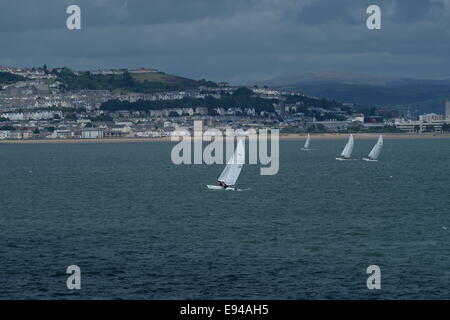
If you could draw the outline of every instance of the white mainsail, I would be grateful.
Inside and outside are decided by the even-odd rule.
[[[342,153],[341,154],[341,158],[346,159],[350,159],[353,150],[354,144],[354,139],[352,134],[351,134],[347,143]]]
[[[310,134],[308,134],[306,141],[303,148],[303,149],[307,150],[305,149],[309,149],[310,143]]]
[[[369,155],[369,159],[372,160],[377,160],[382,150],[383,146],[383,139],[382,135],[380,135],[378,140],[376,144],[373,148]]]
[[[229,160],[224,170],[217,181],[224,183],[227,186],[234,186],[239,176],[243,166],[245,162],[245,148],[242,140],[239,138],[237,146],[232,156]]]

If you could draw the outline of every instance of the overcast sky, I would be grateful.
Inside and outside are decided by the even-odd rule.
[[[294,73],[324,71],[342,71],[417,78],[450,78],[450,0],[156,0],[2,0],[0,10],[0,65],[21,66],[66,66],[82,70],[102,68],[153,67],[164,71],[197,79],[203,78],[241,83]],[[70,31],[66,29],[66,7],[71,4],[80,5],[82,12],[82,31]],[[366,27],[366,9],[371,4],[379,4],[382,10],[382,31],[369,31]]]

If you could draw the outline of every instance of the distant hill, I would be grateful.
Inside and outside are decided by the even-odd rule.
[[[418,79],[404,79],[400,78],[375,76],[363,74],[347,73],[304,73],[280,77],[269,80],[250,83],[252,85],[265,86],[290,90],[300,91],[308,95],[316,96],[364,106],[375,106],[379,107],[386,106],[402,109],[409,108],[417,113],[426,112],[433,112],[442,113],[445,99],[450,96],[450,79],[440,80]]]
[[[203,80],[195,80],[183,77],[165,73],[161,72],[149,72],[147,73],[131,73],[132,78],[137,81],[141,83],[149,82],[150,83],[161,83],[169,85],[178,86],[181,88],[198,88],[200,85],[215,86],[215,83],[209,81]]]
[[[67,68],[63,68],[54,72],[62,83],[64,88],[68,90],[80,90],[84,89],[95,90],[104,90],[128,92],[151,93],[169,91],[193,89],[197,89],[201,86],[218,86],[213,82],[202,80],[195,80],[168,74],[161,72],[133,73],[126,71],[122,74],[93,74],[88,71],[84,72],[76,73]]]
[[[279,87],[284,86],[293,86],[303,84],[321,84],[328,83],[351,84],[360,84],[383,85],[391,81],[394,81],[398,79],[385,77],[368,75],[367,74],[347,73],[325,72],[318,72],[316,73],[301,73],[282,76],[263,81],[257,81],[251,84],[262,86],[266,85],[269,86],[275,86]]]

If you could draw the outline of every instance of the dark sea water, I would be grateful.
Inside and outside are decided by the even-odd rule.
[[[425,140],[385,140],[385,147],[378,164],[361,161],[340,162],[335,160],[345,144],[344,140],[313,140],[311,146],[319,150],[301,152],[302,141],[281,142],[280,174],[273,176],[259,176],[259,166],[245,166],[238,184],[240,188],[252,188],[243,192],[226,192],[208,191],[205,185],[216,181],[224,166],[189,165],[175,166],[170,161],[171,143],[0,145],[0,299],[297,299],[421,299],[450,299],[450,141],[445,139]],[[82,286],[81,291],[69,291],[66,286],[66,267],[75,264],[81,268]],[[381,266],[382,290],[369,291],[366,286],[366,268],[373,264]],[[368,153],[376,140],[356,140],[354,157],[360,159]]]

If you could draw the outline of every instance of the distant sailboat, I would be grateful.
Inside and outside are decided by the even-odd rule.
[[[352,134],[351,134],[347,143],[339,158],[335,158],[338,160],[350,160],[354,145],[354,139]]]
[[[229,160],[225,168],[220,176],[218,180],[218,185],[207,185],[208,189],[215,190],[228,190],[235,191],[235,185],[238,179],[245,161],[245,148],[242,139],[239,139],[237,146],[232,156]]]
[[[378,159],[380,155],[383,148],[383,139],[382,135],[380,135],[378,140],[369,155],[368,158],[363,158],[363,160],[368,161],[378,161]]]
[[[310,144],[310,140],[311,138],[309,133],[308,135],[303,148],[301,149],[305,151],[311,150],[309,148]]]

